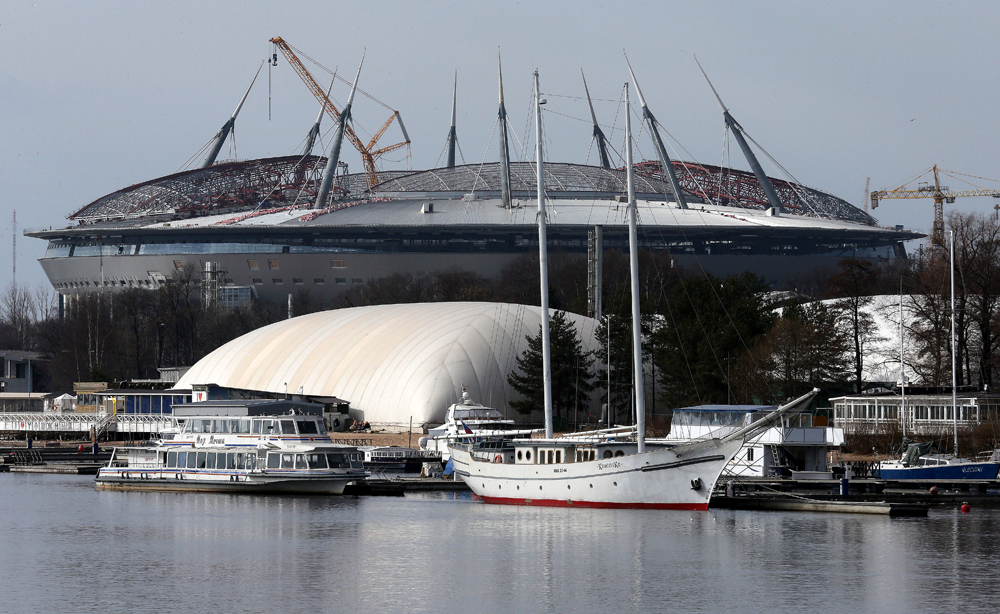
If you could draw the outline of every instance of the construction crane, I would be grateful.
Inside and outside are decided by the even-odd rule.
[[[369,98],[391,110],[392,114],[366,145],[349,125],[345,126],[345,135],[359,152],[365,168],[368,188],[372,188],[379,182],[375,163],[382,155],[408,145],[411,143],[398,111],[392,109],[380,101],[358,89]],[[310,91],[321,103],[326,111],[335,121],[339,121],[340,113],[317,82],[309,72],[288,43],[280,37],[276,37],[269,40],[280,51],[302,80]],[[398,122],[404,141],[378,149],[374,149],[381,138],[394,120]]]
[[[906,189],[905,185],[893,190],[874,191],[870,195],[872,209],[876,209],[880,200],[892,199],[934,198],[934,219],[931,239],[932,245],[945,246],[943,206],[945,202],[953,204],[958,197],[988,196],[1000,199],[1000,189],[981,189],[959,190],[952,191],[949,187],[940,185],[939,173],[950,173],[934,165],[930,170],[922,174],[933,173],[934,181],[933,185],[927,184],[920,185],[917,189]]]

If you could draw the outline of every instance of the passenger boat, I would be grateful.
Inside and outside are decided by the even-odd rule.
[[[355,447],[334,443],[326,432],[321,415],[300,410],[280,415],[192,415],[179,419],[176,432],[163,434],[163,438],[148,445],[116,448],[107,466],[100,469],[95,479],[97,489],[252,493],[315,494],[342,494],[346,485],[368,477],[363,468],[362,453]],[[188,409],[200,404],[189,404]]]
[[[508,438],[529,436],[537,430],[530,429],[518,429],[514,420],[508,419],[497,409],[485,406],[473,400],[467,391],[463,390],[462,398],[447,409],[444,423],[429,430],[428,435],[419,439],[418,444],[421,450],[439,453],[443,463],[450,459],[450,442],[481,438]]]
[[[551,350],[548,343],[548,292],[544,181],[538,76],[535,72],[537,186],[541,293],[545,439],[476,438],[449,442],[455,472],[481,500],[487,503],[545,506],[706,510],[719,475],[743,447],[744,439],[779,422],[780,417],[814,397],[816,390],[721,438],[707,438],[674,444],[645,442],[644,395],[638,285],[638,251],[630,118],[626,112],[626,161],[628,194],[630,259],[632,303],[635,418],[634,437],[609,437],[601,432],[555,438],[552,434]],[[624,107],[629,108],[627,88]]]
[[[359,450],[363,455],[364,469],[373,472],[406,473],[420,473],[425,462],[441,463],[442,459],[441,454],[435,451],[416,449],[399,446],[359,446]]]
[[[888,480],[912,479],[917,480],[995,480],[1000,472],[1000,451],[995,451],[988,461],[976,461],[947,454],[930,454],[930,441],[919,444],[910,444],[902,458],[893,461],[881,462],[874,472],[876,478]]]

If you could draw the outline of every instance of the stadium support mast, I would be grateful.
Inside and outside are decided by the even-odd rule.
[[[730,128],[750,166],[767,197],[775,213],[783,213],[783,208],[771,181],[766,175],[760,165],[755,155],[750,148],[744,137],[742,128],[731,115],[718,94],[697,58],[694,59],[698,65],[723,111],[726,125]]]
[[[348,100],[340,114],[338,123],[331,146],[314,207],[319,209],[324,207],[329,194],[331,184],[338,167],[339,158],[344,136],[346,125],[351,116],[351,108],[357,87],[364,58],[363,56],[356,75]]]
[[[581,74],[592,118],[593,126],[593,137],[597,142],[602,167],[606,169],[611,169],[610,160],[607,152],[606,143],[606,138],[598,123],[585,78],[582,68]]]
[[[654,142],[660,157],[661,166],[670,183],[676,201],[680,209],[688,209],[688,207],[671,161],[667,153],[658,129],[658,123],[646,103],[626,54],[626,60],[641,106],[644,118],[649,126]]]
[[[448,140],[448,147],[447,168],[454,168],[456,164],[456,147],[457,143],[456,120],[457,90],[457,71],[456,69],[453,91],[453,101],[451,113],[451,122]]]
[[[320,134],[321,121],[325,111],[325,106],[321,104],[320,110],[315,122],[307,136],[307,139],[301,155],[310,155]],[[334,75],[327,93],[328,98],[336,79],[336,75]]]
[[[236,119],[263,66],[263,62],[232,115],[222,127],[215,137],[215,140],[201,168],[207,168],[213,165],[224,143],[234,127]]]
[[[507,129],[507,115],[504,104],[502,77],[502,66],[498,49],[499,94],[499,109],[498,113],[501,131],[500,141],[501,153],[500,165],[501,195],[502,206],[508,210],[512,207],[510,183],[510,164]]]

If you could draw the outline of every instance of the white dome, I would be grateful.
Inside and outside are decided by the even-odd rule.
[[[408,427],[411,416],[414,428],[442,423],[447,407],[460,398],[463,384],[475,401],[506,411],[508,401],[518,397],[506,382],[508,374],[516,368],[516,359],[527,347],[526,337],[537,335],[541,320],[539,307],[500,303],[464,302],[367,306],[314,313],[268,325],[229,342],[202,358],[182,377],[175,387],[189,389],[192,385],[211,384],[229,388],[320,397],[337,397],[351,402],[352,415],[380,426]],[[596,349],[596,320],[567,312],[567,319],[575,325],[585,351]]]

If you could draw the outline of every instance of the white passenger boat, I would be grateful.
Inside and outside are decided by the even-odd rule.
[[[600,433],[553,438],[550,348],[548,342],[548,292],[544,181],[538,76],[535,72],[537,186],[541,291],[543,370],[546,431],[544,439],[486,439],[449,442],[455,473],[467,483],[475,495],[487,503],[576,507],[676,509],[707,510],[710,497],[722,471],[743,447],[744,439],[781,422],[780,417],[816,396],[816,390],[721,438],[708,438],[671,445],[646,442],[638,281],[638,249],[630,118],[626,111],[626,159],[629,217],[629,232],[632,303],[635,414],[637,422],[633,441]],[[629,110],[627,89],[624,106]],[[643,111],[649,116],[640,93]]]
[[[421,450],[440,453],[442,462],[447,462],[450,458],[449,444],[453,442],[486,437],[491,438],[503,437],[508,438],[529,436],[537,430],[530,429],[518,429],[514,420],[508,419],[497,409],[485,406],[473,400],[467,391],[463,390],[462,397],[459,402],[453,404],[447,409],[444,423],[429,430],[428,435],[419,439],[418,444]]]
[[[321,415],[297,410],[290,414],[272,415],[254,413],[252,408],[246,415],[192,415],[184,417],[176,432],[165,434],[163,439],[144,446],[116,448],[107,466],[101,468],[95,480],[98,489],[254,493],[313,494],[342,494],[346,485],[368,477],[363,468],[362,453],[355,447],[334,443],[326,432]],[[197,411],[197,404],[191,404],[188,411]]]

